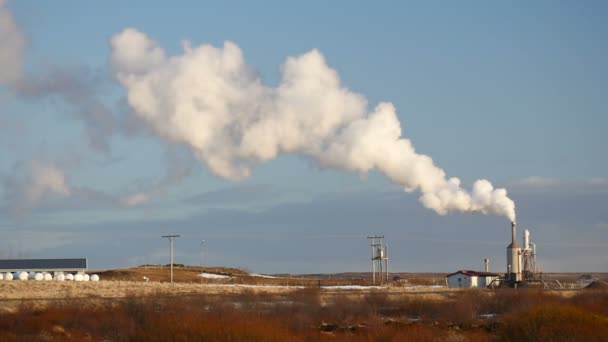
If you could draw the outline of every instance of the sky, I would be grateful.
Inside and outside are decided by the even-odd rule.
[[[538,247],[538,263],[545,272],[608,272],[608,115],[608,5],[602,1],[514,1],[509,3],[426,1],[329,2],[159,1],[0,1],[0,258],[88,257],[90,268],[105,269],[168,262],[168,241],[161,235],[180,234],[176,242],[176,263],[237,267],[260,273],[310,273],[370,271],[369,234],[385,235],[392,270],[403,272],[452,272],[459,269],[483,269],[483,258],[491,258],[491,270],[504,273],[511,218],[516,212],[519,233],[528,228]]]

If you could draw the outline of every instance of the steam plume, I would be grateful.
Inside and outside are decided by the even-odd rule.
[[[6,201],[9,205],[11,212],[16,216],[21,217],[44,200],[51,197],[66,197],[72,195],[72,189],[68,182],[62,169],[51,163],[46,163],[34,160],[27,163],[19,163],[14,166],[13,171],[13,176],[4,180],[6,191]]]
[[[6,0],[0,0],[0,84],[12,84],[18,81],[22,75],[22,55],[25,48],[26,42],[25,36],[16,23],[12,14],[6,6]]]
[[[104,80],[101,72],[83,67],[55,67],[44,73],[25,76],[13,88],[16,94],[27,99],[39,99],[47,97],[56,97],[73,109],[72,117],[81,120],[84,126],[84,131],[90,147],[97,151],[109,153],[110,149],[110,138],[117,128],[116,120],[112,111],[100,98],[98,93]]]
[[[84,67],[53,67],[48,72],[31,75],[23,72],[23,65],[26,43],[25,36],[7,6],[5,0],[0,0],[0,85],[4,85],[18,96],[28,99],[39,99],[47,97],[57,97],[74,109],[73,116],[83,122],[86,135],[90,145],[93,149],[107,153],[109,152],[109,139],[118,126],[111,110],[100,98],[98,93],[106,75],[101,72]]]
[[[181,149],[172,148],[168,148],[165,153],[165,157],[167,160],[168,168],[164,177],[150,186],[139,191],[132,193],[117,200],[117,204],[122,207],[134,207],[143,205],[151,202],[154,198],[165,194],[171,186],[175,185],[188,176],[189,176],[194,166],[195,162],[190,154],[181,153]]]
[[[154,132],[166,140],[189,146],[200,161],[206,164],[211,172],[226,179],[237,180],[248,177],[257,164],[271,160],[283,153],[300,154],[316,160],[321,166],[365,173],[376,169],[408,191],[420,191],[422,204],[442,215],[454,211],[503,215],[515,221],[514,202],[508,198],[506,189],[495,189],[488,180],[477,180],[470,192],[463,189],[458,178],[448,178],[443,170],[435,165],[430,157],[416,152],[412,142],[402,136],[402,129],[392,103],[381,103],[369,112],[366,98],[344,87],[336,71],[330,68],[319,50],[313,50],[297,57],[289,57],[281,68],[281,81],[277,87],[266,86],[244,60],[243,53],[236,44],[227,41],[222,48],[205,45],[194,47],[186,41],[182,55],[170,56],[155,42],[139,31],[129,28],[111,38],[111,63],[115,76],[127,91],[128,101],[138,118]]]

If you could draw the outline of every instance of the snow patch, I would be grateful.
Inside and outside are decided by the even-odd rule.
[[[322,286],[321,288],[325,289],[348,290],[355,290],[374,289],[380,289],[383,287],[377,286],[372,286],[352,285],[340,285],[336,286]]]
[[[199,276],[200,277],[208,279],[227,279],[232,278],[229,276],[216,274],[208,273],[200,273]]]
[[[261,274],[251,273],[249,275],[253,277],[266,278],[272,279],[276,279],[277,277]]]

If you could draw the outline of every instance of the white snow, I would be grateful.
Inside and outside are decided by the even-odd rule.
[[[447,286],[443,285],[417,285],[413,286],[409,286],[403,287],[406,289],[435,289],[444,288]]]
[[[374,289],[380,289],[383,287],[377,286],[372,286],[352,285],[341,285],[337,286],[322,286],[323,289],[327,289],[346,290],[355,290]]]
[[[200,273],[199,276],[203,278],[210,279],[228,279],[231,277],[224,275],[215,274],[209,273]]]
[[[302,286],[277,285],[260,285],[238,284],[207,284],[207,286],[214,287],[224,287],[243,288],[264,289],[303,289],[307,287]]]
[[[253,277],[265,278],[276,279],[277,277],[261,274],[251,273],[249,275]]]

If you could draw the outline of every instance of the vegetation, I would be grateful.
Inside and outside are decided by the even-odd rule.
[[[138,297],[135,293],[130,296],[110,301],[78,301],[60,302],[40,307],[25,304],[13,311],[0,314],[0,341],[40,340],[59,341],[210,341],[302,341],[331,340],[368,341],[372,340],[399,341],[605,341],[608,334],[608,291],[581,291],[570,297],[530,289],[488,291],[484,290],[456,291],[439,300],[418,294],[395,295],[385,292],[330,294],[315,287],[288,293],[258,293],[251,291],[221,296],[189,295],[172,297],[162,296]]]

